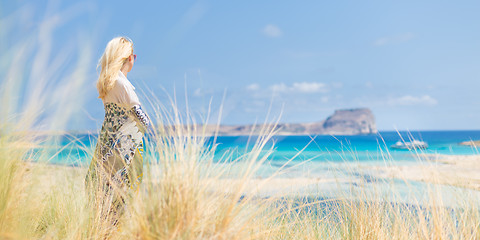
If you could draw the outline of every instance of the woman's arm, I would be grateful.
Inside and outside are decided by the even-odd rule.
[[[150,124],[150,120],[148,116],[143,110],[141,107],[141,105],[137,104],[139,105],[134,105],[130,110],[133,114],[144,127],[148,127]]]

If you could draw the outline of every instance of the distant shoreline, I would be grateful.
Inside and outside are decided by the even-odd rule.
[[[422,133],[427,132],[425,133],[440,132],[480,132],[480,129],[469,130],[459,129],[461,130],[448,129],[446,130],[388,130],[380,130],[376,133],[364,134],[344,135],[334,134],[281,134],[283,133],[275,134],[274,136],[278,135],[285,136],[357,136],[376,135],[386,133]],[[101,131],[98,129],[96,130],[57,130],[45,131],[30,131],[30,133],[40,135],[67,135],[72,134],[79,135],[96,134]],[[217,136],[251,136],[247,134],[245,135],[219,135]],[[224,126],[239,126],[237,125],[221,125]],[[471,141],[465,141],[460,143],[467,143]],[[213,136],[212,134],[207,136]],[[259,136],[257,135],[251,135],[254,136]],[[17,134],[19,133],[14,133]]]
[[[243,194],[262,197],[283,196],[287,197],[306,196],[335,197],[336,191],[353,186],[374,190],[376,186],[392,184],[397,180],[397,184],[406,184],[416,182],[427,184],[433,184],[480,191],[480,165],[477,164],[480,159],[479,155],[471,156],[461,155],[420,154],[419,161],[406,164],[382,163],[373,165],[354,162],[334,163],[331,167],[338,172],[320,177],[313,177],[303,176],[289,177],[280,175],[273,178],[255,177],[250,179],[244,184],[248,186]],[[48,174],[42,177],[48,182],[57,176],[71,175],[83,179],[88,166],[68,166],[53,164],[45,164]],[[233,177],[218,179],[218,186],[231,185],[243,179]],[[218,191],[229,191],[223,188]],[[419,193],[424,192],[421,187]],[[328,165],[333,163],[324,163]]]

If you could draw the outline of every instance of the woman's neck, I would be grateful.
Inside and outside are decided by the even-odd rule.
[[[126,78],[127,76],[128,71],[125,71],[128,69],[123,68],[119,71],[121,71]]]

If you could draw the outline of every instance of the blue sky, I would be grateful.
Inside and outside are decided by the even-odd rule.
[[[211,115],[214,120],[219,113],[220,104],[223,103],[222,124],[243,124],[263,121],[270,107],[270,117],[281,116],[281,122],[311,122],[326,119],[335,109],[367,107],[373,110],[379,130],[418,130],[480,129],[480,9],[480,1],[397,1],[207,1],[145,1],[141,3],[127,1],[0,1],[0,40],[0,50],[15,49],[15,44],[29,40],[34,42],[51,41],[47,63],[54,63],[57,55],[65,55],[52,78],[61,79],[62,74],[66,75],[81,55],[87,58],[85,65],[87,80],[81,88],[82,103],[75,115],[75,124],[70,124],[68,128],[77,130],[98,129],[103,119],[103,107],[95,90],[96,73],[95,66],[107,42],[115,36],[124,35],[133,39],[138,58],[134,68],[128,76],[143,99],[152,91],[162,103],[168,103],[168,95],[173,96],[175,91],[180,106],[185,106],[185,91],[193,113],[204,115],[212,101]],[[38,52],[41,44],[32,44],[32,56]],[[15,53],[7,51],[2,57],[5,66],[5,59]],[[51,28],[46,37],[42,35],[46,25]],[[54,18],[54,23],[45,23]]]

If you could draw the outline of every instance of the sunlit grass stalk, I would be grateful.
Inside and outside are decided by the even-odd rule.
[[[138,190],[127,199],[126,212],[121,217],[119,226],[112,226],[111,222],[96,205],[89,204],[84,181],[86,170],[85,166],[73,167],[57,166],[47,163],[56,155],[39,143],[35,131],[47,96],[52,96],[51,91],[41,88],[27,100],[33,104],[25,107],[27,113],[15,112],[19,107],[12,94],[22,89],[20,75],[27,68],[22,64],[28,53],[29,46],[18,46],[19,51],[2,82],[2,100],[0,122],[0,239],[275,239],[480,239],[480,217],[477,197],[458,193],[456,205],[452,207],[444,204],[441,190],[433,184],[424,195],[425,199],[414,199],[412,203],[405,204],[397,201],[398,193],[391,181],[382,182],[390,189],[385,193],[376,188],[361,186],[351,182],[348,190],[339,188],[339,198],[321,199],[311,198],[298,194],[288,197],[259,195],[263,187],[268,187],[270,176],[261,181],[256,175],[261,166],[270,159],[276,147],[270,142],[276,131],[275,123],[262,128],[259,136],[253,137],[253,144],[239,154],[230,152],[216,157],[216,143],[207,141],[205,125],[196,123],[188,108],[183,113],[179,110],[174,97],[170,108],[153,102],[151,135],[144,154],[145,167],[143,182]],[[78,88],[85,78],[83,72],[87,56],[81,56],[78,69],[71,74],[77,80],[65,85],[65,89]],[[52,124],[65,124],[74,107],[65,112],[60,108],[46,119],[53,119]],[[390,166],[394,160],[388,150],[382,153],[384,164]],[[43,66],[50,61],[39,56],[34,58],[34,65]],[[353,179],[354,169],[351,165],[340,171]],[[92,157],[93,146],[84,146]],[[354,150],[346,153],[337,153],[355,155]],[[38,86],[47,86],[46,81]],[[70,107],[66,102],[61,107]],[[423,158],[417,151],[417,158]]]

